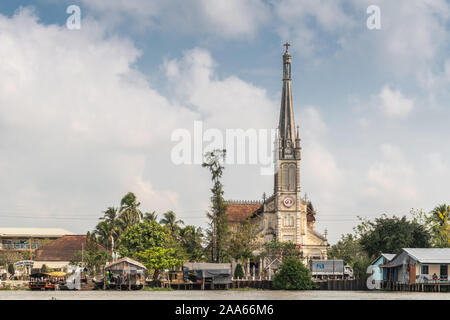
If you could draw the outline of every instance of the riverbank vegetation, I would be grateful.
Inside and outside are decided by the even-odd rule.
[[[367,268],[374,259],[383,253],[399,253],[402,248],[427,248],[431,247],[444,248],[450,248],[450,230],[448,220],[448,213],[450,210],[450,206],[445,204],[435,207],[429,214],[421,210],[411,210],[409,220],[406,216],[400,217],[383,215],[373,221],[360,218],[360,222],[352,234],[344,234],[339,241],[328,250],[328,259],[341,259],[352,266],[356,278],[361,279],[365,277]]]
[[[89,243],[101,245],[104,250],[98,250],[97,246],[88,246],[85,251],[76,255],[75,262],[79,264],[82,258],[89,263],[88,269],[99,270],[99,266],[110,260],[114,255],[123,257],[127,256],[137,260],[144,264],[156,279],[162,270],[177,268],[185,261],[196,262],[230,262],[234,260],[242,263],[246,262],[253,257],[253,253],[258,247],[256,225],[247,221],[233,229],[227,223],[225,214],[227,206],[223,196],[224,192],[221,180],[224,168],[225,150],[216,150],[206,154],[203,166],[208,169],[211,175],[212,186],[211,191],[211,205],[207,215],[209,221],[207,230],[191,225],[185,225],[184,221],[180,220],[173,211],[164,212],[158,222],[158,214],[154,211],[142,211],[141,204],[133,193],[129,192],[121,200],[119,206],[108,206],[103,215],[93,231],[88,233]]]

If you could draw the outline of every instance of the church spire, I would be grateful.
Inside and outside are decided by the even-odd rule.
[[[279,123],[280,157],[285,158],[296,158],[295,149],[301,147],[296,145],[299,139],[296,135],[292,96],[291,73],[291,56],[288,51],[289,43],[285,43],[286,50],[283,56],[283,85],[281,101],[280,118]]]

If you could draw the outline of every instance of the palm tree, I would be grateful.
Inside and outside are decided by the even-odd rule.
[[[150,212],[146,212],[144,215],[144,220],[155,222],[157,221],[157,218],[158,216],[154,210],[153,212],[149,213]]]
[[[163,216],[164,218],[160,220],[160,223],[167,226],[172,234],[175,234],[176,232],[180,227],[180,225],[184,225],[184,222],[181,220],[176,220],[176,215],[173,211],[169,211],[163,214]]]
[[[118,222],[118,208],[114,207],[108,207],[106,211],[103,212],[104,216],[99,219],[102,220],[108,224],[109,226],[109,237],[108,235],[110,246],[111,252],[114,250],[115,246],[115,242],[117,243],[121,233],[120,230]]]
[[[136,224],[140,223],[143,217],[142,213],[139,209],[140,203],[136,201],[136,197],[133,193],[129,192],[122,199],[120,205],[120,213],[119,217],[121,228],[122,226],[123,231]]]
[[[108,250],[112,250],[112,247],[108,246],[110,245],[110,237],[112,230],[112,225],[110,224],[106,221],[102,221],[97,224],[97,225],[93,233],[95,237],[96,241],[106,248]]]
[[[186,250],[186,252],[189,256],[189,260],[197,262],[203,260],[205,251],[203,247],[204,239],[204,235],[200,227],[191,226],[187,226],[179,229],[180,241],[181,246]]]
[[[439,222],[441,224],[443,224],[445,221],[443,219],[442,215],[448,214],[450,207],[450,206],[446,204],[442,204],[437,206],[431,211],[432,216],[436,218]]]

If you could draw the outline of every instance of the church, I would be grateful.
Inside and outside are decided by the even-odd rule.
[[[293,242],[302,253],[305,264],[311,259],[326,259],[328,244],[326,235],[322,235],[315,231],[315,211],[310,201],[301,197],[300,174],[301,150],[301,141],[299,131],[295,124],[293,103],[292,96],[291,55],[288,51],[289,44],[285,43],[286,50],[283,56],[283,83],[279,121],[275,152],[276,160],[275,164],[274,185],[273,195],[262,201],[227,201],[227,218],[232,226],[250,218],[260,226],[259,230],[261,242],[268,242],[274,239],[281,242]],[[255,261],[247,264],[247,269],[256,269],[260,272],[266,269],[274,261]]]

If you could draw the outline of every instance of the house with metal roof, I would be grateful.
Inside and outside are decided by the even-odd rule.
[[[105,288],[110,289],[141,289],[145,282],[145,271],[147,268],[141,263],[128,257],[124,257],[105,266],[105,271],[106,279],[104,279],[105,283]]]
[[[12,228],[0,227],[0,250],[33,251],[50,241],[63,237],[65,235],[73,235],[73,233],[67,230],[60,228]]]
[[[424,283],[430,283],[434,282],[439,283],[449,283],[448,275],[450,270],[450,248],[405,248],[387,263],[379,266],[386,272],[386,277],[384,280],[403,283],[405,284]]]
[[[397,255],[393,254],[382,253],[382,254],[375,259],[371,264],[372,280],[375,281],[381,281],[386,280],[387,276],[387,269],[383,269],[379,267],[382,265],[386,265]]]

